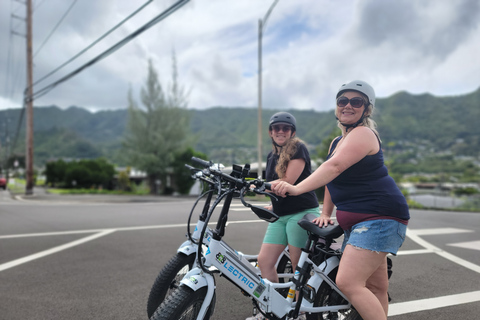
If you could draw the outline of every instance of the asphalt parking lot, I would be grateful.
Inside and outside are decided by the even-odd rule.
[[[193,198],[110,199],[98,197],[69,197],[51,198],[47,195],[13,199],[0,191],[0,319],[146,319],[146,302],[151,285],[162,266],[169,260],[185,237],[187,216],[193,202]],[[390,319],[436,319],[443,320],[454,318],[477,319],[480,308],[480,214],[421,211],[413,211],[407,239],[398,256],[394,258],[394,271],[390,286],[392,298]],[[236,249],[248,253],[258,252],[266,225],[238,203],[233,204],[225,240]],[[251,302],[223,278],[217,278],[217,306],[213,319],[244,319],[251,314]]]

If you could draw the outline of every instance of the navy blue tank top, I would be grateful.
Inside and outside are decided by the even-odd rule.
[[[380,147],[378,153],[366,156],[358,162],[347,169],[327,185],[329,191],[333,202],[338,210],[352,212],[394,217],[400,219],[407,220],[410,218],[408,206],[405,198],[393,179],[388,175],[388,171],[384,163],[383,154],[379,140]],[[331,157],[337,145],[341,138],[341,136],[334,140],[329,154],[327,160]]]

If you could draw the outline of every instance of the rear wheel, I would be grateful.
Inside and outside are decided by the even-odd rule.
[[[204,287],[194,292],[190,287],[182,285],[174,293],[167,297],[150,319],[153,320],[196,320],[207,293],[207,287]],[[204,318],[204,320],[208,320],[212,315],[214,310],[216,298],[214,294],[210,305]]]
[[[277,274],[292,274],[293,276],[294,270],[293,272],[292,265],[290,259],[287,255],[283,254],[277,266]],[[289,277],[285,278],[281,277],[279,277],[279,281],[280,283],[284,283],[289,281]]]
[[[314,304],[314,307],[319,307],[323,306],[347,304],[347,301],[340,296],[337,292],[330,287],[327,283],[323,282],[318,290]],[[326,319],[337,320],[363,320],[353,306],[351,308],[338,311],[339,312],[326,312],[314,314],[307,314],[307,320],[322,320]],[[338,268],[336,268],[328,275],[331,280],[335,281]]]
[[[159,273],[151,289],[147,304],[147,312],[149,319],[153,315],[156,309],[160,306],[164,299],[173,293],[178,288],[181,281],[186,273],[191,270],[195,260],[195,254],[187,255],[180,253],[178,253],[170,259],[170,260]]]

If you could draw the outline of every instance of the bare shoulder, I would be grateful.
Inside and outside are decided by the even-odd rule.
[[[373,154],[379,151],[379,144],[378,139],[374,132],[370,128],[362,126],[358,126],[351,131],[347,137],[351,144],[360,145],[369,150],[368,154]]]
[[[363,139],[361,140],[370,139],[376,139],[375,133],[370,129],[366,127],[362,126],[358,126],[349,132],[349,133],[346,137],[346,139],[352,140]]]

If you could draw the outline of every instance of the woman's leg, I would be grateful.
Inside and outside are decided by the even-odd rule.
[[[278,282],[278,277],[275,265],[280,255],[285,248],[285,246],[280,244],[263,243],[261,247],[260,252],[258,256],[258,265],[260,269],[262,277],[267,279],[273,282]]]
[[[381,264],[379,268],[367,279],[366,286],[377,298],[380,302],[385,312],[386,317],[388,314],[388,288],[389,284],[388,277],[388,269],[386,260],[385,256],[385,262]]]
[[[387,253],[381,252],[376,252],[347,245],[344,251],[341,259],[336,281],[339,288],[344,293],[360,314],[364,320],[387,320],[388,304],[387,292],[388,288],[388,279],[386,261],[386,257]]]

